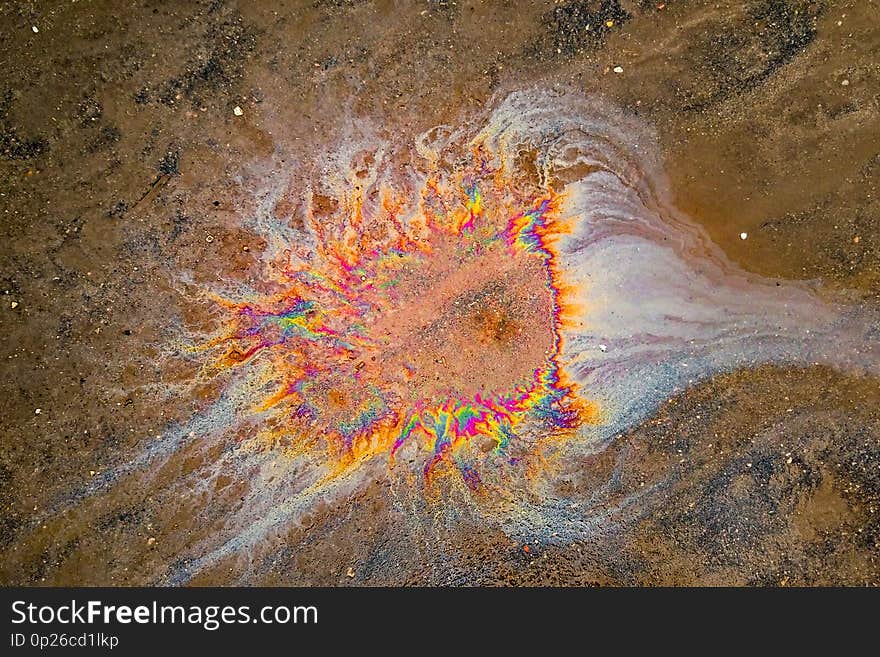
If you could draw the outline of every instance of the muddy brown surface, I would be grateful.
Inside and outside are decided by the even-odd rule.
[[[210,382],[189,395],[156,398],[155,388],[193,378],[198,365],[180,360],[173,368],[159,357],[181,327],[211,326],[217,317],[176,282],[175,272],[188,271],[195,282],[256,275],[261,240],[241,227],[239,218],[255,207],[251,165],[273,158],[282,177],[287,161],[308,161],[311,149],[351,117],[369,117],[408,135],[469,116],[498,94],[533,84],[561,84],[596,93],[642,118],[657,131],[676,201],[740,267],[770,277],[813,280],[867,307],[879,302],[880,10],[876,3],[789,0],[536,2],[214,2],[69,3],[0,2],[0,257],[3,378],[0,382],[0,582],[7,584],[138,584],[159,582],[182,550],[176,527],[202,507],[197,497],[175,505],[124,481],[108,496],[82,496],[68,512],[53,514],[53,506],[115,466],[170,424],[186,422],[217,397]],[[717,377],[673,398],[648,420],[587,461],[567,464],[557,479],[561,497],[591,499],[589,512],[617,509],[603,532],[570,546],[526,545],[467,521],[426,527],[423,535],[401,534],[385,483],[379,481],[340,503],[318,505],[311,516],[276,539],[271,556],[246,566],[233,558],[199,574],[192,584],[237,583],[275,584],[642,584],[859,585],[880,583],[880,391],[877,379],[818,368],[764,368]],[[508,326],[491,311],[474,319],[473,330],[503,341]],[[219,481],[212,513],[235,507],[242,482]],[[212,456],[184,451],[182,458],[154,476],[160,483]],[[627,493],[644,489],[636,504],[620,506]]]

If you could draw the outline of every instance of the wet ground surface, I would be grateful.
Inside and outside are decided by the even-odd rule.
[[[183,333],[213,330],[221,320],[198,290],[222,280],[262,285],[260,255],[271,246],[243,220],[258,211],[261,179],[270,175],[296,185],[333,172],[309,168],[341,133],[367,125],[408,142],[431,127],[466,122],[509,92],[537,85],[571,87],[606,99],[655,131],[675,203],[743,270],[774,279],[815,281],[821,295],[836,295],[863,312],[877,312],[880,226],[880,8],[875,3],[768,0],[737,2],[329,2],[215,2],[0,3],[0,173],[3,385],[0,460],[0,582],[30,584],[131,584],[177,582],[200,539],[207,540],[244,501],[252,484],[236,473],[213,472],[211,481],[181,497],[171,483],[221,457],[186,443],[144,477],[124,466],[172,426],[185,426],[219,398],[224,381],[200,376],[201,361],[167,356]],[[767,364],[718,375],[670,393],[668,401],[596,453],[552,464],[552,494],[594,520],[578,539],[513,535],[474,512],[467,489],[442,490],[420,506],[400,504],[399,483],[367,475],[358,488],[323,497],[294,522],[276,527],[258,548],[222,557],[184,580],[194,584],[656,584],[859,585],[880,583],[880,388],[872,371]],[[486,382],[522,377],[548,344],[547,302],[530,274],[520,286],[500,275],[502,291],[463,323]],[[454,344],[424,355],[425,391],[439,385],[438,360],[453,360],[454,385],[467,389],[465,354]],[[508,362],[486,352],[524,326],[530,345]],[[485,287],[468,280],[446,292],[431,284],[425,298],[481,299]],[[275,203],[271,216],[294,225],[302,214],[294,194]],[[330,217],[339,200],[316,192],[309,212]],[[433,330],[446,332],[451,321],[440,319]],[[538,304],[529,326],[528,299]]]

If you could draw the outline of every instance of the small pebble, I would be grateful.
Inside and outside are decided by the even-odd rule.
[[[32,26],[32,29],[33,33],[38,33],[39,31],[38,27],[36,26]]]
[[[36,408],[35,410],[35,414],[37,415],[41,414],[42,410],[41,408]]]
[[[618,74],[623,73],[624,69],[620,66],[615,66],[613,69],[614,72]]]
[[[241,107],[239,106],[235,106],[233,110],[234,115],[237,116],[241,116],[243,115],[243,111]]]
[[[18,307],[19,303],[14,301],[11,304],[11,308],[14,309]]]
[[[206,242],[211,243],[214,241],[214,237],[210,235],[209,235],[205,237]]]
[[[850,83],[851,82],[847,79],[844,79],[841,83],[842,86],[848,86]]]
[[[746,240],[748,236],[748,233],[746,232],[741,232],[740,235],[740,239],[742,240]]]
[[[603,344],[599,344],[598,347],[603,353],[606,352],[607,352],[607,345]]]

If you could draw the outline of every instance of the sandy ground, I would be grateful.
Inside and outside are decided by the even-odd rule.
[[[0,580],[5,584],[137,584],[162,582],[188,546],[177,527],[201,502],[173,505],[160,491],[122,483],[107,495],[75,497],[99,473],[118,466],[152,434],[195,415],[218,394],[211,382],[157,404],[154,387],[192,378],[195,364],[168,365],[159,356],[176,327],[210,325],[209,312],[175,284],[175,273],[186,270],[195,282],[256,275],[261,240],[241,227],[256,165],[303,162],[351,116],[379,122],[391,133],[415,133],[462,120],[505,92],[535,84],[566,85],[602,96],[654,127],[676,201],[741,268],[769,277],[814,281],[866,308],[878,303],[880,220],[880,6],[876,3],[790,0],[627,2],[406,2],[342,0],[323,2],[8,2],[0,3],[0,170],[3,386],[0,455]],[[651,418],[593,457],[567,464],[557,478],[560,496],[615,508],[615,501],[646,486],[652,491],[603,531],[563,546],[526,543],[461,516],[418,535],[401,533],[400,510],[380,480],[285,530],[247,566],[232,558],[195,576],[193,584],[652,584],[859,585],[880,583],[880,391],[877,379],[813,367],[795,369],[767,366],[720,376],[675,395]],[[188,532],[212,531],[207,519],[186,526]],[[228,481],[222,499],[234,502],[236,483]],[[183,456],[173,468],[193,468]]]

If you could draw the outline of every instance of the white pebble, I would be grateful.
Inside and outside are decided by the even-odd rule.
[[[35,414],[37,415],[41,414],[42,410],[41,408],[36,408],[35,410]]]
[[[742,240],[746,240],[748,236],[748,233],[746,232],[741,232],[740,235],[740,239]]]
[[[243,115],[243,111],[241,107],[239,106],[235,106],[233,110],[234,115],[237,116],[241,116]]]
[[[613,69],[614,72],[618,74],[623,73],[624,69],[620,66],[615,66]]]
[[[33,33],[38,33],[39,31],[38,27],[36,26],[32,26],[32,29]]]
[[[603,353],[607,351],[607,346],[604,344],[599,344],[598,347]]]

